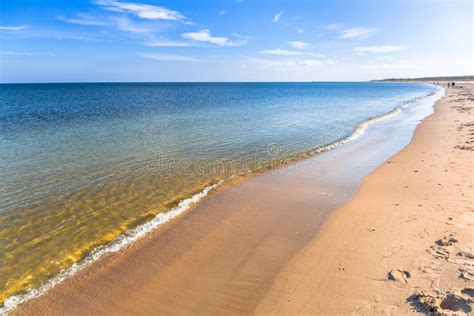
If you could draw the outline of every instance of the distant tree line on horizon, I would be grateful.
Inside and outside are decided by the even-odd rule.
[[[391,78],[376,80],[371,80],[374,81],[392,82],[397,81],[474,81],[474,75],[468,75],[464,76],[447,76],[431,77],[411,78]]]

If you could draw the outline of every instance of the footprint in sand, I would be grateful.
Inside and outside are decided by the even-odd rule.
[[[474,302],[472,296],[474,289],[466,288],[460,291],[450,292],[443,292],[437,289],[418,292],[409,298],[409,301],[414,301],[420,305],[418,306],[414,306],[420,310],[434,313],[438,313],[441,315],[452,315],[454,311],[458,315],[464,314],[464,315],[472,313],[472,305]]]
[[[458,242],[458,241],[454,236],[453,234],[449,234],[448,236],[443,237],[443,238],[436,241],[434,242],[439,246],[449,246],[453,245],[453,244]]]
[[[455,264],[459,266],[459,269],[460,273],[459,277],[466,280],[474,281],[474,254],[469,251],[458,251],[455,256],[450,257],[446,258],[447,261]],[[439,247],[437,248],[441,248],[443,247]]]
[[[446,249],[443,247],[435,246],[431,246],[429,251],[428,252],[432,254],[434,257],[448,260],[450,256],[450,252]]]
[[[450,233],[450,234],[436,241],[435,242],[436,246],[431,246],[429,251],[434,257],[449,260],[451,255],[451,251],[448,247],[452,246],[459,241],[455,238],[453,233]]]
[[[474,266],[469,264],[465,264],[459,268],[459,270],[461,273],[459,277],[463,279],[468,280],[474,281]]]
[[[388,273],[388,279],[399,283],[406,284],[408,283],[408,280],[411,276],[410,272],[406,271],[399,270],[397,269],[398,270],[393,270]]]

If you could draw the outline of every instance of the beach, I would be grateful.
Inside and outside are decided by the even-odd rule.
[[[285,83],[78,83],[1,85],[0,99],[4,100],[0,114],[2,164],[0,172],[5,180],[0,193],[0,252],[0,312],[40,292],[107,254],[119,251],[183,212],[217,188],[300,161],[362,139],[362,135],[389,134],[395,142],[397,134],[405,138],[393,148],[407,144],[414,127],[403,120],[420,120],[432,111],[432,107],[441,90],[434,85],[415,83],[340,82],[334,83]],[[361,155],[392,147],[374,139],[372,145],[358,151]],[[356,178],[340,177],[338,186],[355,188],[363,175]],[[364,132],[376,127],[381,120],[398,126],[389,131]],[[337,159],[337,164],[350,166],[350,161]],[[390,156],[389,151],[382,159],[371,164],[376,165]],[[324,171],[334,169],[329,165],[325,165]],[[309,168],[310,173],[318,172],[317,168]],[[283,181],[299,181],[297,177]],[[235,197],[237,201],[249,199]]]
[[[385,314],[474,315],[474,124],[473,1],[245,1],[158,1],[145,0],[37,1],[3,1],[0,34],[0,315],[360,315]]]
[[[103,258],[38,297],[18,306],[11,314],[135,314],[139,313],[248,314],[359,314],[384,313],[402,314],[427,308],[470,312],[474,282],[473,227],[474,223],[472,178],[473,138],[472,106],[474,93],[472,83],[461,83],[455,88],[447,89],[445,97],[435,105],[435,113],[419,124],[409,145],[416,122],[408,121],[396,125],[382,122],[373,124],[360,140],[289,166],[218,188],[188,211],[122,251]],[[404,123],[408,130],[395,132]],[[371,133],[371,128],[377,128],[378,133]]]
[[[452,88],[436,106],[436,113],[423,121],[410,144],[402,151],[390,159],[364,180],[356,196],[345,206],[335,211],[318,236],[280,273],[271,290],[256,310],[258,314],[409,314],[415,311],[449,313],[471,313],[473,307],[472,303],[474,283],[474,239],[473,140],[473,120],[472,111],[474,99],[473,83],[460,83],[462,88]]]

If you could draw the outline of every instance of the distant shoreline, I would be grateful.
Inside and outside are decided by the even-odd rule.
[[[441,82],[446,81],[474,81],[474,75],[470,75],[466,76],[447,76],[431,77],[409,78],[391,78],[376,80],[371,80],[371,82],[412,82],[441,81]]]

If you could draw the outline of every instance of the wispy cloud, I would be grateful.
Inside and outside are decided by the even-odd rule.
[[[217,14],[221,15],[225,15],[227,12],[224,10],[221,11]]]
[[[210,34],[210,30],[205,29],[197,32],[190,32],[181,34],[183,38],[189,39],[194,41],[210,43],[215,45],[222,46],[226,46],[229,40],[227,37],[214,37]]]
[[[133,33],[146,33],[153,32],[153,30],[137,25],[136,25],[129,20],[125,17],[117,17],[113,18],[113,22],[114,21],[117,28],[122,31]]]
[[[21,26],[0,26],[0,30],[15,31],[23,30],[28,28],[28,26],[23,25]]]
[[[82,13],[79,13],[75,15],[77,16],[71,18],[60,16],[57,19],[67,23],[83,25],[98,26],[103,26],[108,24],[107,21],[101,20],[94,17],[90,15]]]
[[[17,61],[5,60],[1,59],[3,60],[0,60],[0,64],[15,64],[19,63]]]
[[[353,49],[356,53],[363,54],[367,53],[380,54],[396,52],[403,51],[408,49],[408,47],[399,45],[384,45],[380,46],[376,46],[360,47],[356,47]]]
[[[61,21],[73,24],[83,25],[90,26],[105,26],[116,27],[118,30],[131,33],[152,33],[157,31],[156,27],[152,28],[148,25],[143,25],[138,24],[126,16],[123,15],[119,16],[112,16],[105,18],[100,18],[87,14],[82,13],[78,13],[73,17],[69,17],[59,16],[57,19]]]
[[[282,11],[278,12],[278,13],[274,15],[273,20],[274,23],[278,23],[280,19],[283,14],[283,11]]]
[[[291,59],[279,60],[255,58],[246,58],[244,61],[260,68],[267,69],[272,69],[287,70],[294,69],[292,70],[299,69],[309,67],[314,67],[319,66],[336,64],[336,61],[329,59]]]
[[[208,43],[219,46],[241,46],[247,44],[248,40],[244,38],[238,38],[232,41],[227,37],[216,37],[211,35],[210,30],[205,29],[195,32],[191,32],[180,34],[183,38],[199,42]]]
[[[323,60],[308,59],[299,61],[298,62],[300,65],[309,66],[329,65],[335,64],[336,62],[330,59]]]
[[[131,13],[143,19],[162,20],[184,20],[185,18],[182,14],[176,11],[172,10],[162,7],[151,5],[138,3],[128,2],[121,2],[109,0],[99,0],[94,2],[101,7],[106,10],[117,12]]]
[[[115,27],[117,30],[130,33],[135,33],[139,34],[152,33],[158,32],[156,25],[151,25],[147,23],[139,22],[134,22],[134,20],[124,15],[114,16],[109,16],[104,18],[82,13],[78,13],[73,17],[69,17],[59,16],[57,19],[64,22],[74,24],[89,26],[94,26]],[[164,45],[153,45],[156,46],[166,46]],[[178,46],[177,44],[172,46]]]
[[[297,51],[293,51],[281,49],[277,48],[279,49],[268,50],[264,50],[259,52],[261,54],[273,55],[286,56],[295,56],[302,55],[302,52]]]
[[[292,47],[298,49],[303,49],[307,48],[311,46],[312,45],[306,42],[298,41],[289,41],[288,44]]]
[[[320,53],[311,52],[307,52],[309,53],[306,53],[306,55],[314,57],[318,57],[320,58],[325,57],[325,55]]]
[[[196,58],[192,56],[179,55],[169,54],[163,54],[145,53],[138,55],[143,58],[161,61],[168,61],[189,62],[198,62],[202,60]]]
[[[1,56],[2,55],[19,56],[41,56],[54,57],[57,55],[50,53],[36,53],[22,52],[4,51],[0,51]]]
[[[332,24],[328,24],[324,25],[324,29],[325,28],[329,30],[338,30],[342,28],[343,27],[342,24],[338,23],[334,23]]]
[[[237,33],[232,33],[232,36],[236,38],[248,40],[255,39],[254,37],[246,35],[241,35]]]
[[[304,31],[304,29],[297,29],[297,33],[302,34]]]
[[[360,28],[353,28],[342,30],[340,32],[340,38],[343,39],[354,39],[366,37],[378,31],[378,29],[376,28],[358,27]]]
[[[145,42],[146,47],[147,46],[154,47],[186,47],[193,46],[193,44],[189,42],[179,41],[172,41],[165,39],[151,39]]]

